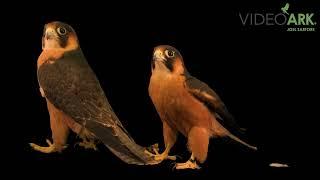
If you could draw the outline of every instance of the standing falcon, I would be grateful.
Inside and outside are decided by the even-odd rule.
[[[89,148],[95,148],[95,139],[102,141],[114,154],[126,163],[142,165],[147,164],[154,164],[159,163],[146,153],[144,148],[136,144],[122,125],[113,111],[102,89],[96,76],[88,64],[79,45],[77,36],[72,27],[64,23],[58,22],[53,22],[45,25],[42,41],[42,52],[38,59],[37,66],[38,81],[40,86],[40,91],[42,95],[46,100],[48,109],[50,116],[53,144],[47,139],[48,147],[42,147],[36,144],[30,143],[31,147],[36,150],[45,153],[60,152],[65,148],[68,135],[70,129],[79,135],[84,140],[79,145]]]
[[[163,123],[163,133],[165,145],[165,149],[163,153],[154,155],[156,160],[173,159],[168,155],[170,150],[176,141],[178,131],[188,138],[188,146],[189,150],[192,154],[188,162],[176,164],[176,169],[198,169],[197,161],[202,163],[206,160],[207,156],[209,141],[209,137],[229,137],[255,150],[256,147],[251,146],[241,140],[234,135],[241,130],[237,125],[228,111],[224,104],[216,93],[207,85],[189,74],[186,69],[181,54],[174,47],[168,46],[159,46],[154,49],[152,64],[152,74],[149,86],[149,94]]]

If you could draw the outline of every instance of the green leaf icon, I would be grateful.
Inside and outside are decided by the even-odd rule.
[[[289,8],[289,3],[286,3],[284,7],[281,8],[282,12],[289,15],[289,13],[287,12]]]

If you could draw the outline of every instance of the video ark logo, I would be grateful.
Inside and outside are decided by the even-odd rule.
[[[239,17],[241,22],[243,26],[260,26],[264,25],[269,26],[286,26],[286,31],[316,31],[316,26],[317,22],[315,22],[315,16],[314,12],[304,11],[306,12],[291,12],[290,9],[290,4],[286,2],[283,7],[279,8],[279,12],[277,13],[271,13],[273,12],[265,13],[239,13]]]

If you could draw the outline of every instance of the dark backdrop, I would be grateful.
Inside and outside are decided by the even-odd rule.
[[[42,177],[66,173],[72,176],[77,172],[82,176],[111,175],[115,176],[132,175],[152,177],[169,176],[196,176],[203,177],[218,176],[251,177],[286,176],[297,172],[303,161],[309,153],[314,148],[312,138],[314,133],[311,129],[315,124],[314,108],[310,102],[316,102],[312,92],[316,92],[314,85],[318,82],[316,74],[318,54],[316,46],[318,33],[286,33],[282,29],[263,26],[259,27],[243,27],[238,16],[239,12],[266,10],[276,10],[286,2],[251,3],[223,3],[183,2],[179,3],[157,1],[153,3],[140,3],[78,4],[48,3],[38,11],[25,9],[17,12],[5,23],[3,37],[10,39],[6,44],[9,65],[3,67],[6,87],[2,88],[11,93],[4,109],[9,115],[7,121],[10,125],[4,126],[5,139],[9,141],[10,148],[3,148],[11,153],[4,157],[13,167],[28,170],[26,176],[30,177],[41,172],[47,172]],[[215,139],[210,140],[209,156],[200,171],[172,171],[172,162],[166,162],[154,167],[129,166],[123,163],[101,144],[98,152],[83,149],[73,145],[80,140],[73,134],[68,141],[70,147],[60,154],[41,154],[30,149],[29,142],[45,145],[45,139],[51,137],[49,118],[44,99],[40,97],[36,74],[36,62],[41,50],[41,37],[44,24],[54,20],[62,21],[72,25],[77,32],[81,47],[89,63],[97,75],[110,103],[119,118],[138,144],[146,146],[159,142],[163,146],[161,122],[148,95],[147,91],[150,75],[150,64],[153,48],[158,45],[165,44],[172,45],[179,49],[184,58],[186,66],[191,74],[205,82],[219,94],[240,125],[248,129],[243,139],[260,148],[256,153],[234,142]],[[171,154],[180,154],[185,161],[189,158],[184,137],[180,137]],[[267,166],[272,162],[288,163],[291,168],[285,169],[273,169]],[[298,2],[293,6],[315,9],[315,3],[303,4]]]

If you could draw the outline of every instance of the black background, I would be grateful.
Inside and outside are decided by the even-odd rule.
[[[315,148],[313,138],[317,132],[311,130],[318,118],[313,115],[316,108],[311,104],[317,100],[312,92],[316,92],[315,85],[319,82],[316,75],[318,55],[317,37],[319,33],[285,32],[279,27],[243,27],[237,13],[242,12],[268,11],[277,12],[287,2],[233,2],[218,3],[188,2],[177,3],[157,1],[153,3],[119,3],[95,4],[73,3],[67,4],[63,2],[47,3],[41,8],[17,10],[2,16],[7,18],[3,21],[2,36],[6,40],[4,54],[8,55],[3,67],[4,89],[9,102],[4,102],[5,122],[9,122],[3,129],[5,139],[4,148],[8,153],[3,155],[10,167],[26,170],[27,178],[44,171],[40,177],[67,174],[71,176],[139,176],[150,177],[175,176],[184,177],[189,176],[207,178],[213,176],[246,178],[247,177],[270,177],[291,176],[300,170],[307,160],[314,161],[315,157],[309,155]],[[73,145],[80,140],[73,134],[68,138],[69,148],[60,154],[42,154],[34,151],[28,146],[29,142],[45,145],[45,139],[51,137],[49,118],[44,99],[40,97],[36,74],[36,62],[41,50],[41,37],[44,24],[56,20],[62,21],[72,25],[77,32],[81,47],[89,63],[97,75],[110,103],[119,118],[138,144],[146,146],[159,142],[163,146],[161,123],[147,92],[150,75],[150,64],[153,48],[158,45],[169,44],[179,49],[184,58],[186,66],[191,74],[205,82],[218,93],[241,126],[247,128],[247,135],[243,138],[260,149],[256,153],[234,142],[215,139],[210,140],[209,156],[200,171],[172,171],[173,162],[166,162],[156,166],[132,166],[124,164],[101,144],[98,152],[83,149]],[[179,137],[178,143],[171,152],[182,156],[184,161],[188,159],[185,137]],[[314,3],[291,2],[292,9],[299,11],[306,9],[319,12],[319,7]],[[272,162],[288,163],[290,168],[285,169],[275,169],[267,166]],[[318,12],[316,19],[320,20]]]

